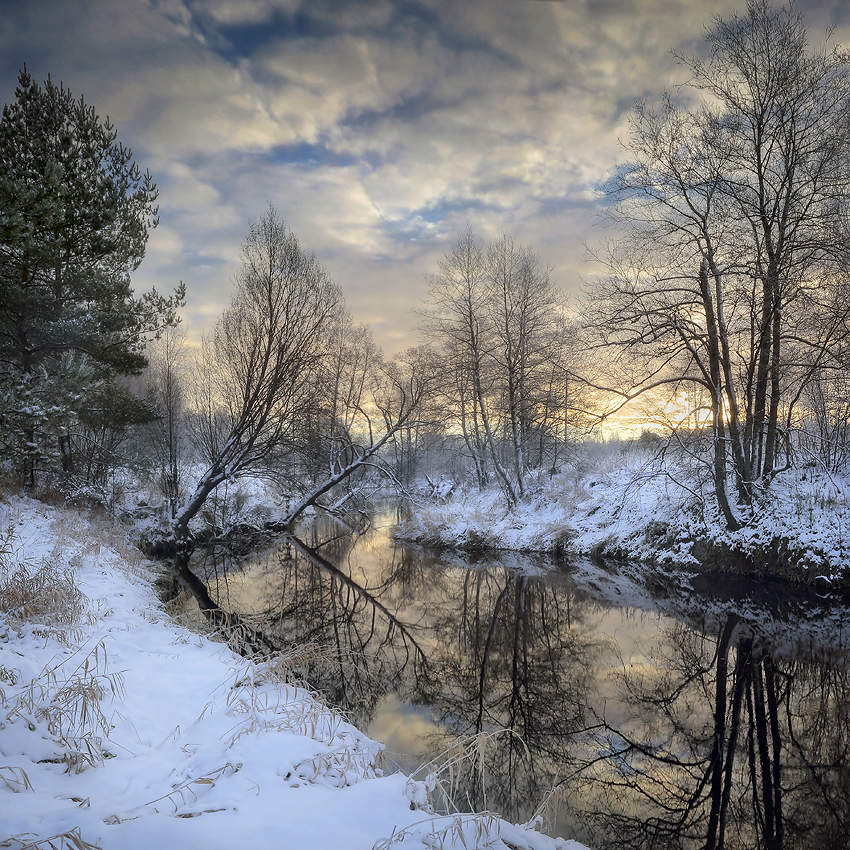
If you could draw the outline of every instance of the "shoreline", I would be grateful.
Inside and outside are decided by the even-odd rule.
[[[668,486],[667,482],[650,480],[636,488],[626,472],[547,481],[511,511],[506,509],[498,491],[466,489],[443,500],[423,500],[393,533],[396,540],[476,556],[511,552],[548,557],[559,563],[575,558],[638,564],[648,569],[681,568],[707,575],[718,573],[754,578],[767,577],[793,585],[850,594],[850,480],[821,479],[805,472],[779,483],[739,531],[727,531],[710,495],[694,495]]]
[[[549,558],[557,564],[568,564],[573,558],[586,558],[601,566],[612,562],[618,565],[632,564],[652,570],[663,567],[683,569],[698,575],[708,576],[718,574],[740,578],[766,578],[788,587],[836,591],[850,597],[850,568],[836,580],[826,581],[816,566],[808,566],[805,559],[811,554],[806,550],[799,552],[799,561],[795,560],[792,542],[782,538],[775,538],[763,549],[745,551],[705,538],[699,538],[691,542],[691,549],[701,553],[685,563],[677,563],[669,557],[669,552],[659,548],[656,557],[635,557],[626,546],[619,545],[614,541],[607,541],[592,550],[571,549],[568,543],[557,542],[552,548],[514,548],[483,544],[477,536],[471,540],[455,543],[423,535],[418,537],[396,532],[394,537],[399,543],[418,546],[437,552],[447,552],[472,557],[497,557],[504,554],[514,554]]]
[[[365,735],[291,674],[298,661],[285,655],[254,659],[242,659],[225,645],[182,625],[163,607],[155,586],[161,570],[128,542],[126,530],[80,509],[51,506],[19,494],[0,495],[0,519],[15,532],[0,570],[0,589],[25,592],[44,569],[47,582],[62,576],[67,593],[36,609],[30,602],[0,612],[0,703],[6,723],[0,732],[0,763],[9,782],[0,785],[0,841],[25,833],[29,842],[80,840],[73,846],[128,850],[153,846],[196,848],[281,846],[370,850],[385,843],[418,849],[442,838],[445,848],[463,847],[483,822],[477,813],[448,818],[430,812],[426,785],[397,772],[384,774],[383,745]],[[547,836],[487,814],[496,847],[526,846],[535,850],[584,850],[577,842]],[[74,599],[73,609],[64,604],[65,595]]]

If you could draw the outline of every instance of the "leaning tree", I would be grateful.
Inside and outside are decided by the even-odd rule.
[[[206,467],[174,517],[164,551],[174,551],[177,574],[194,594],[206,615],[216,622],[223,616],[201,582],[189,570],[188,563],[196,542],[191,523],[220,485],[249,476],[273,475],[290,489],[291,506],[285,517],[264,527],[265,532],[288,532],[308,506],[333,508],[322,499],[356,472],[375,466],[388,470],[380,460],[381,449],[403,428],[411,424],[430,383],[426,368],[416,360],[400,365],[386,363],[372,350],[367,336],[355,334],[348,341],[364,345],[357,363],[350,363],[337,381],[329,381],[338,353],[340,328],[347,325],[342,293],[315,256],[306,251],[272,206],[252,225],[243,244],[242,257],[231,301],[202,347],[191,414],[196,442]],[[312,443],[317,420],[324,422],[325,474],[308,488],[295,486],[290,472],[302,470],[292,459],[305,456],[305,440]],[[221,528],[218,537],[227,538],[234,529]],[[357,386],[349,392],[345,388],[350,381]]]

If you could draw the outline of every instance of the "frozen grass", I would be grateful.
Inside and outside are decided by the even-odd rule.
[[[19,793],[34,789],[26,772],[22,767],[0,766],[0,781],[6,788],[14,793]]]
[[[51,661],[24,685],[15,668],[1,667],[0,678],[8,687],[0,689],[0,703],[5,723],[23,722],[27,730],[53,742],[60,751],[48,759],[76,772],[101,764],[103,760],[103,742],[111,727],[102,705],[105,698],[121,696],[123,688],[121,674],[109,671],[105,644],[101,641],[88,650],[85,642],[61,660]],[[76,585],[73,569],[62,564],[62,552],[56,547],[36,567],[17,557],[14,536],[9,530],[0,546],[0,613],[8,625],[67,646],[82,637],[84,623],[92,623],[87,601]],[[0,769],[0,777],[9,790],[31,790],[32,786],[23,767],[5,766]]]
[[[539,850],[587,850],[584,846],[575,841],[560,839],[549,839],[522,826],[507,823],[492,812],[471,813],[427,817],[399,829],[374,844],[372,850],[391,850],[395,848],[427,848],[431,850],[450,850],[455,847],[467,850]]]
[[[2,701],[6,722],[24,721],[28,730],[34,733],[39,732],[39,726],[46,727],[47,734],[62,750],[61,754],[50,759],[53,763],[64,763],[67,771],[79,772],[102,764],[104,756],[103,743],[111,731],[111,723],[104,710],[104,699],[114,700],[123,696],[123,679],[121,673],[110,671],[104,642],[100,641],[79,659],[82,649],[68,658],[45,668],[16,693]]]
[[[8,530],[4,538],[0,542],[0,614],[11,626],[16,627],[28,622],[55,629],[56,634],[80,622],[85,611],[82,595],[75,585],[72,571],[59,565],[56,558],[46,557],[35,567],[17,559],[13,536]]]
[[[495,729],[460,738],[450,744],[435,757],[417,768],[408,778],[406,789],[408,797],[415,806],[430,812],[436,811],[442,814],[461,814],[472,808],[471,801],[459,799],[465,774],[473,774],[482,792],[484,809],[487,807],[485,756],[491,742],[498,737],[516,734],[507,729]]]
[[[581,533],[589,538],[587,549],[613,535],[616,521],[633,506],[639,506],[642,513],[651,508],[662,498],[669,504],[671,499],[670,488],[659,488],[658,476],[653,473],[653,455],[627,446],[602,446],[590,443],[575,465],[552,477],[542,474],[528,476],[526,496],[513,511],[508,511],[499,488],[491,487],[481,492],[472,487],[455,488],[448,500],[431,502],[417,508],[411,521],[401,528],[401,536],[460,548],[505,549],[517,551],[551,551],[569,540],[574,550],[576,537]]]
[[[505,822],[494,812],[487,810],[487,777],[485,773],[485,755],[495,738],[517,734],[506,729],[496,729],[458,738],[432,759],[424,763],[408,776],[405,791],[413,809],[427,815],[402,828],[397,829],[374,844],[372,850],[391,850],[395,847],[462,848],[490,848],[494,850],[511,850],[515,848],[534,850],[554,847],[558,850],[587,850],[576,842],[548,838],[536,832],[528,825],[515,825]],[[482,793],[484,810],[469,812],[472,805],[469,799],[461,799],[466,782],[472,778]]]
[[[40,839],[33,835],[23,835],[13,836],[0,843],[0,847],[9,847],[15,850],[102,850],[101,846],[85,841],[77,828]]]

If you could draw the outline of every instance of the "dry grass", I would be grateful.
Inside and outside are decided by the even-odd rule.
[[[235,614],[218,609],[215,624],[201,611],[196,599],[187,591],[181,590],[174,598],[164,603],[163,607],[167,615],[175,622],[189,631],[212,641],[226,644],[236,653],[257,659],[267,657],[262,654],[258,654],[255,648],[263,643],[259,635],[263,625],[262,618],[243,613]]]
[[[168,617],[177,624],[191,632],[221,642],[227,642],[228,636],[212,633],[211,635],[209,621],[204,615],[193,596],[186,590],[180,589],[175,596],[162,604],[163,609]]]
[[[101,846],[86,841],[81,837],[79,828],[75,828],[69,831],[43,838],[39,838],[32,834],[11,836],[0,842],[0,848],[13,848],[13,850],[102,850]]]
[[[320,649],[312,644],[291,651],[261,658],[247,660],[237,668],[228,692],[226,703],[228,713],[243,718],[231,732],[230,747],[243,735],[261,731],[283,731],[306,736],[328,743],[334,739],[345,721],[341,714],[325,707],[301,679],[300,671],[319,657]]]
[[[226,764],[201,776],[192,778],[174,788],[166,794],[140,805],[123,816],[113,815],[103,820],[108,825],[117,825],[124,821],[134,819],[146,813],[164,813],[184,817],[193,817],[202,814],[222,810],[216,809],[186,813],[180,813],[180,808],[197,801],[202,794],[212,789],[222,777],[230,777],[242,768],[242,763],[227,762]]]
[[[101,640],[74,667],[70,667],[80,651],[54,666],[46,668],[9,700],[3,694],[2,704],[7,722],[22,720],[32,732],[43,724],[49,733],[63,749],[63,754],[55,759],[56,763],[65,763],[67,771],[79,772],[102,763],[105,754],[103,743],[111,730],[111,724],[103,709],[104,697],[120,698],[123,694],[123,679],[121,673],[109,671],[105,645]]]
[[[55,561],[45,559],[40,566],[34,569],[7,556],[0,555],[0,613],[14,628],[28,622],[49,627],[59,627],[59,632],[63,629],[80,623],[86,611],[86,599],[75,585],[73,572],[57,565]]]
[[[409,825],[374,843],[371,850],[391,850],[393,846],[403,845],[409,838],[418,846],[425,846],[431,848],[463,847],[467,850],[476,850],[493,847],[499,835],[500,819],[493,813],[485,811],[471,814],[459,814],[433,817],[424,819]]]
[[[593,495],[592,491],[585,486],[584,481],[576,472],[571,475],[561,476],[562,486],[555,491],[555,498],[559,507],[564,515],[569,516],[575,513],[579,505],[586,503]]]
[[[234,681],[234,686],[250,681],[256,686],[269,683],[276,685],[294,685],[310,691],[310,686],[305,676],[305,671],[319,667],[340,664],[340,659],[353,660],[357,655],[362,658],[363,654],[350,650],[341,653],[336,647],[315,642],[306,642],[274,653],[253,657],[239,668],[244,674],[242,678],[237,677]]]
[[[547,792],[525,825],[529,828],[540,830],[545,829],[553,830],[557,823],[560,812],[569,802],[572,789],[565,781],[555,785]]]
[[[61,549],[56,548],[37,565],[21,557],[13,526],[0,535],[0,616],[15,629],[26,623],[39,627],[50,635],[66,643],[72,635],[68,630],[84,621],[88,611],[86,598],[76,587],[73,570],[68,566],[64,566]]]
[[[125,530],[113,519],[102,511],[93,510],[87,513],[60,508],[56,513],[51,529],[56,538],[67,542],[72,541],[76,544],[74,558],[79,559],[88,556],[97,557],[110,552],[118,557],[112,562],[128,574],[149,577],[149,571],[142,567],[147,562],[139,548],[130,541]]]
[[[411,808],[418,808],[428,812],[430,816],[407,826],[374,843],[372,850],[389,850],[410,840],[414,845],[438,848],[461,846],[470,850],[495,846],[499,840],[501,821],[498,815],[486,809],[485,756],[493,740],[502,735],[516,735],[510,729],[501,729],[468,736],[454,741],[435,757],[412,772],[408,778],[407,795],[411,802]],[[473,774],[482,792],[484,811],[461,812],[458,805],[464,777],[469,778]],[[446,809],[445,813],[435,812],[438,807]],[[472,808],[468,798],[466,804]]]
[[[14,793],[19,793],[34,789],[26,772],[23,768],[15,766],[0,766],[0,781],[6,788]]]
[[[342,713],[327,707],[302,679],[302,670],[326,660],[327,650],[318,644],[308,644],[284,653],[246,661],[237,669],[228,691],[226,703],[228,713],[240,719],[228,733],[228,746],[233,746],[243,735],[272,731],[306,736],[332,746],[329,750],[295,764],[289,778],[308,783],[320,782],[340,788],[382,774],[381,754],[373,745],[351,728]]]
[[[244,660],[233,670],[232,677],[223,683],[226,692],[224,709],[238,721],[225,735],[226,745],[231,748],[245,735],[270,731],[303,735],[333,746],[329,750],[296,764],[286,778],[294,784],[319,782],[339,787],[380,774],[373,751],[355,731],[348,728],[343,717],[322,704],[301,680],[301,670],[318,660],[322,652],[320,646],[308,645],[291,652]],[[160,796],[119,815],[113,815],[104,820],[108,824],[116,824],[152,813],[163,813],[182,818],[196,817],[223,809],[209,808],[184,811],[224,778],[231,776],[242,768],[242,763],[230,761],[218,769],[190,779]],[[205,705],[195,722],[201,722],[208,713],[215,710],[217,702],[211,701]],[[177,739],[181,731],[178,726],[169,738]]]
[[[510,729],[497,729],[460,738],[453,742],[431,760],[422,764],[408,776],[408,797],[428,810],[432,810],[441,802],[447,814],[462,814],[457,799],[465,778],[474,775],[481,790],[484,809],[487,809],[485,758],[491,742],[504,735],[517,736]],[[417,789],[424,787],[428,799],[422,801],[417,793]],[[471,802],[467,798],[465,805],[472,809]]]
[[[122,674],[110,671],[105,645],[101,640],[92,648],[81,646],[57,663],[47,666],[22,688],[20,671],[0,666],[0,707],[7,722],[22,721],[32,731],[43,726],[63,751],[51,761],[65,765],[67,771],[80,772],[88,767],[101,764],[105,754],[103,743],[111,731],[111,724],[103,709],[104,698],[123,696]],[[35,634],[42,634],[68,645],[83,640],[83,625],[92,621],[88,600],[76,585],[73,569],[86,554],[98,554],[101,545],[100,536],[68,512],[60,512],[61,526],[51,530],[63,544],[76,539],[80,544],[69,558],[58,546],[37,566],[21,558],[12,529],[0,536],[0,616],[15,629],[28,624]],[[11,777],[7,774],[3,778],[8,786]]]

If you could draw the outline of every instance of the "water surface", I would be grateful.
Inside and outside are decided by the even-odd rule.
[[[516,822],[540,813],[542,828],[601,847],[846,848],[850,819],[850,697],[845,606],[760,583],[746,591],[733,582],[678,575],[645,588],[637,568],[602,569],[587,562],[565,564],[511,554],[474,560],[394,542],[394,512],[379,513],[363,534],[329,521],[316,521],[269,550],[237,562],[220,551],[209,552],[195,566],[223,608],[254,616],[287,645],[316,645],[303,671],[309,682],[371,736],[386,743],[389,767],[411,772],[460,739],[486,732],[454,767],[437,775],[449,793],[438,797],[438,806],[497,810]]]

